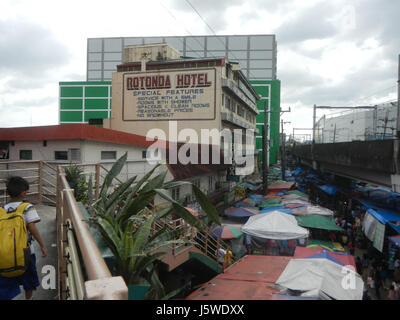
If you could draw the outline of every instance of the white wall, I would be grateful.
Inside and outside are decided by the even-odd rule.
[[[100,163],[105,169],[110,169],[117,159],[119,159],[126,151],[128,154],[127,162],[118,177],[122,181],[126,181],[129,177],[137,176],[136,182],[138,181],[155,166],[148,163],[146,159],[142,159],[142,151],[146,151],[145,147],[125,145],[85,140],[84,141],[72,140],[58,140],[56,141],[47,141],[47,147],[43,146],[43,141],[16,141],[14,146],[10,146],[10,157],[9,161],[19,160],[19,150],[32,150],[32,160],[41,160],[53,163],[71,163],[70,159],[67,161],[54,161],[54,151],[67,151],[72,148],[81,150],[81,161],[73,163],[92,164]],[[216,172],[201,176],[194,177],[184,180],[192,183],[196,180],[200,180],[200,188],[205,194],[215,191],[215,182],[223,182],[226,173],[225,171],[220,173]],[[180,187],[179,198],[184,199],[189,195],[194,201],[194,197],[191,185],[184,185]],[[153,173],[152,178],[162,172],[168,171],[165,182],[173,181],[174,177],[165,165],[162,165]],[[116,160],[101,160],[101,151],[116,151]],[[95,170],[94,166],[83,167],[88,178],[91,174],[94,180]],[[155,205],[161,205],[167,202],[163,198],[156,196],[155,201]],[[209,177],[213,176],[213,181],[212,186],[209,186]],[[107,173],[103,172],[104,177]]]
[[[348,142],[357,140],[361,141],[373,139],[382,139],[384,135],[387,138],[391,138],[395,135],[396,129],[397,107],[397,103],[386,103],[388,104],[378,105],[376,111],[373,108],[366,111],[359,111],[359,110],[343,115],[328,118],[321,117],[316,126],[320,129],[316,132],[317,136],[316,142],[320,143],[332,143],[336,124],[335,142]]]
[[[47,146],[43,146],[43,141],[15,141],[13,147],[10,143],[9,148],[9,161],[16,161],[20,160],[20,150],[32,150],[32,160],[41,160],[51,162],[55,161],[54,151],[67,151],[72,148],[81,148],[81,141],[77,140],[47,140]],[[66,161],[58,161],[61,163]]]

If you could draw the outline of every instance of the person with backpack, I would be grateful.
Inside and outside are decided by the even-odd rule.
[[[25,293],[25,299],[32,300],[33,292],[40,285],[36,268],[36,258],[33,247],[31,244],[34,239],[38,242],[43,258],[47,256],[48,252],[46,247],[35,224],[39,222],[40,218],[32,204],[23,201],[25,198],[29,189],[29,183],[21,177],[12,177],[7,180],[7,192],[10,197],[10,202],[0,209],[0,300],[10,300],[17,296],[20,292],[20,286],[23,286]]]

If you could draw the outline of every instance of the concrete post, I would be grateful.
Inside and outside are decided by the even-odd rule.
[[[400,55],[399,53],[398,70],[398,102],[397,100],[398,105],[397,110],[397,139],[400,139]]]

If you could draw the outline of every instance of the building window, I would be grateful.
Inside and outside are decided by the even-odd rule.
[[[143,150],[145,151],[142,151],[142,159],[147,159],[147,150]]]
[[[197,180],[193,180],[192,184],[198,188],[199,190],[200,188],[200,179],[195,179]]]
[[[172,199],[176,201],[178,201],[180,196],[180,188],[178,187],[179,188],[174,188],[171,190],[172,194]]]
[[[208,187],[209,190],[207,191],[212,192],[214,189],[214,178],[213,176],[209,176]]]
[[[20,150],[20,160],[32,160],[32,150]]]
[[[71,161],[80,161],[81,159],[81,154],[80,149],[76,149],[78,148],[74,149],[69,149],[70,157]]]
[[[54,155],[55,160],[68,160],[68,151],[55,151]]]
[[[116,158],[116,151],[101,151],[101,160],[115,160]]]
[[[232,101],[231,106],[231,111],[234,112],[235,112],[236,108],[236,104]]]
[[[244,113],[245,111],[243,107],[238,105],[237,109],[237,113],[239,116],[244,117]]]
[[[47,145],[47,140],[43,140],[43,146],[46,147]]]
[[[224,106],[225,95],[223,93],[222,96],[222,106]]]
[[[230,109],[230,100],[228,96],[225,96],[225,107],[226,109]]]

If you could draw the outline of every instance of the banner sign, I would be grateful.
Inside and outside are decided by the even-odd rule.
[[[132,73],[125,73],[123,76],[123,120],[128,121],[146,121],[169,120],[215,120],[216,86],[216,69],[197,69],[195,70],[166,71],[160,72]]]

